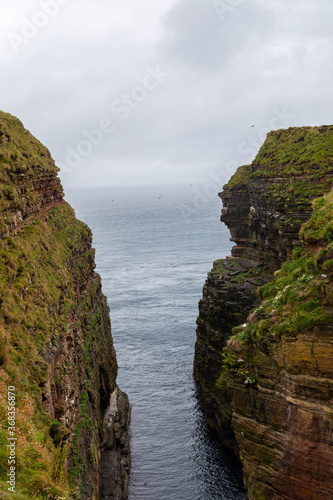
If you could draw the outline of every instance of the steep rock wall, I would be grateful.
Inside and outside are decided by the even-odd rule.
[[[114,499],[126,499],[130,462],[128,425],[130,412],[127,396],[119,390],[116,383],[117,369],[116,353],[113,347],[108,305],[101,289],[100,277],[95,273],[94,251],[91,246],[92,239],[90,229],[75,218],[74,210],[63,200],[63,192],[54,162],[48,150],[26,131],[19,120],[2,112],[0,118],[0,315],[0,408],[1,414],[0,439],[3,444],[6,439],[6,402],[8,386],[15,386],[17,401],[16,491],[28,498],[40,498],[47,493],[47,498]],[[6,492],[7,457],[4,453],[0,458],[0,489]]]
[[[203,298],[200,302],[194,370],[200,397],[209,422],[217,428],[223,442],[241,456],[244,467],[244,476],[250,498],[331,498],[332,484],[332,414],[331,373],[328,367],[332,365],[330,289],[329,254],[324,258],[318,254],[312,263],[308,256],[315,252],[326,251],[333,233],[325,225],[327,239],[317,238],[323,224],[319,222],[318,211],[313,212],[312,199],[329,191],[332,184],[333,146],[333,127],[304,128],[271,132],[253,164],[239,169],[221,194],[224,204],[221,220],[227,224],[236,243],[231,256],[223,261],[216,261],[204,287]],[[293,267],[281,272],[279,284],[273,276],[283,262],[292,258],[294,253]],[[310,237],[304,238],[305,221],[317,221]],[[290,302],[284,295],[296,290]],[[266,283],[260,294],[255,291]],[[291,272],[291,281],[285,281]],[[248,315],[255,306],[256,312]]]

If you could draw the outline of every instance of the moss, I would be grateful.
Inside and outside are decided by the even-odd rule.
[[[81,417],[75,429],[72,450],[72,466],[69,472],[69,482],[73,491],[80,489],[82,485],[79,480],[81,479],[86,467],[84,463],[83,458],[80,454],[79,447],[86,434],[92,431],[93,422],[89,414],[89,397],[87,392],[83,391],[81,394],[80,406],[81,412]],[[88,451],[88,459],[91,464],[90,456]]]
[[[84,420],[80,420],[77,425],[74,434],[72,446],[72,466],[69,472],[69,483],[71,486],[72,490],[79,488],[79,480],[84,472],[85,468],[82,458],[79,453],[79,440],[81,436],[81,432],[84,428],[85,424]]]
[[[250,165],[245,165],[240,167],[239,167],[232,177],[231,177],[229,181],[224,187],[224,189],[229,188],[231,188],[237,185],[238,186],[244,184],[246,184],[249,180],[251,176],[252,170]]]
[[[18,461],[25,465],[19,469],[17,491],[24,491],[25,498],[38,498],[42,488],[48,488],[57,496],[69,498],[70,490],[62,475],[54,478],[52,464],[60,442],[67,438],[68,432],[60,423],[56,424],[44,411],[40,403],[42,387],[48,379],[48,365],[41,359],[47,345],[51,343],[56,346],[67,333],[69,324],[69,315],[73,304],[76,300],[76,283],[85,283],[92,270],[92,255],[80,254],[73,250],[87,247],[91,239],[90,231],[85,225],[76,220],[72,209],[66,203],[51,210],[46,220],[35,219],[33,223],[22,228],[18,235],[0,242],[0,315],[0,361],[2,365],[0,373],[0,412],[5,412],[6,385],[15,385],[17,395],[17,411],[20,416],[17,421],[17,432],[22,439],[18,448]],[[6,472],[6,456],[0,456],[0,481],[4,481]],[[64,362],[60,369],[59,380],[67,374],[68,362]],[[6,438],[6,426],[0,427],[0,440]],[[41,436],[36,448],[36,434]]]
[[[255,341],[261,341],[267,336],[278,339],[287,336],[295,336],[307,331],[312,331],[314,326],[333,323],[333,317],[326,309],[327,291],[323,283],[323,271],[329,271],[333,266],[333,259],[329,257],[333,254],[328,250],[333,242],[333,235],[329,230],[333,216],[333,191],[313,202],[313,214],[309,221],[303,225],[300,233],[303,246],[295,248],[293,252],[293,260],[284,263],[281,269],[276,272],[273,280],[259,289],[258,294],[262,301],[260,308],[260,314],[256,314],[257,319],[253,324],[247,325],[241,334],[244,338],[248,337]],[[314,250],[308,246],[309,240],[311,244],[324,245]]]
[[[289,177],[304,175],[318,178],[329,171],[333,169],[333,126],[323,126],[319,127],[298,127],[282,130],[273,131],[268,134],[267,138],[253,162],[258,168],[255,175],[271,175],[275,177],[278,174]]]
[[[248,418],[267,423],[273,421],[275,402],[265,409],[266,395],[265,388],[279,392],[283,390],[284,381],[281,377],[282,364],[290,363],[293,370],[311,361],[313,372],[319,371],[315,342],[320,335],[328,336],[333,324],[332,307],[333,243],[333,126],[295,128],[271,132],[251,166],[241,167],[225,187],[223,199],[232,207],[225,219],[238,245],[239,252],[235,251],[233,255],[242,255],[243,248],[252,244],[251,238],[245,230],[247,214],[250,228],[256,230],[260,223],[265,224],[274,237],[267,240],[267,250],[262,249],[262,255],[258,254],[258,258],[263,264],[278,237],[276,248],[282,260],[284,250],[296,244],[290,261],[286,262],[270,282],[257,290],[260,305],[247,316],[246,324],[234,328],[221,355],[222,365],[216,387],[220,392],[212,393],[213,402],[206,398],[217,418],[221,432],[225,423],[223,413],[226,407],[232,412],[226,425],[234,430],[242,459],[245,463],[245,475],[255,482],[247,484],[249,495],[258,498],[267,498],[271,493],[261,489],[258,471],[253,463],[270,470],[275,470],[270,449],[256,447],[250,435],[245,438],[242,427]],[[225,279],[225,289],[232,288],[232,281],[243,281],[252,276],[261,276],[266,283],[270,273],[265,266],[254,268],[247,272],[237,272],[236,258],[234,267],[228,261],[228,269],[221,260],[214,266],[211,279]],[[216,337],[221,332],[228,334],[227,326],[238,325],[236,320],[224,310],[223,327],[218,324]],[[211,301],[218,305],[226,299],[216,292]],[[236,218],[238,194],[240,203],[241,224]],[[208,287],[221,290],[224,284],[208,283]],[[268,220],[263,220],[268,212],[274,216]],[[321,355],[327,360],[325,343],[324,351]],[[227,189],[236,191],[233,196]],[[207,318],[202,314],[202,323]]]
[[[267,195],[282,204],[298,204],[298,210],[301,211],[307,208],[310,200],[320,196],[329,191],[333,184],[333,126],[322,126],[320,127],[300,127],[274,131],[270,132],[258,153],[251,166],[247,165],[239,168],[224,188],[226,190],[237,186],[240,190],[243,185],[250,184],[258,179],[275,179],[275,181],[268,189]]]
[[[6,113],[0,111],[0,234],[2,238],[8,236],[8,229],[15,226],[20,218],[18,212],[28,215],[39,205],[40,201],[38,190],[35,190],[36,182],[43,183],[47,179],[52,180],[54,193],[62,194],[62,188],[57,175],[58,170],[48,150],[26,130],[18,119]]]
[[[333,269],[333,259],[328,259],[330,260],[325,261],[322,267],[323,267],[323,270]]]
[[[332,317],[324,310],[323,302],[325,299],[322,288],[321,268],[319,267],[315,257],[305,252],[302,256],[284,264],[279,272],[275,276],[274,280],[260,289],[259,293],[263,301],[262,306],[266,317],[258,322],[255,329],[254,334],[259,335],[261,340],[265,331],[267,335],[280,337],[282,336],[299,334],[303,331],[311,329],[316,325],[324,324],[332,321]],[[278,315],[279,320],[275,321]]]
[[[68,438],[70,433],[69,432],[67,428],[60,422],[52,418],[49,432],[53,440],[56,447],[60,445]]]
[[[214,266],[212,270],[208,275],[208,279],[221,279],[225,276],[228,276],[228,278],[237,283],[245,282],[249,278],[254,278],[260,276],[262,272],[263,267],[260,265],[253,267],[246,271],[242,270],[241,262],[237,260],[233,261],[228,261],[228,267],[224,264],[226,263],[225,259],[219,259],[214,262]]]
[[[8,180],[8,176],[13,178],[23,173],[25,177],[33,177],[36,168],[40,173],[47,172],[57,172],[58,170],[47,148],[44,146],[24,128],[23,124],[16,117],[4,112],[0,112],[0,154],[1,180]]]
[[[313,214],[310,220],[304,224],[300,232],[300,237],[303,242],[309,244],[315,244],[323,242],[329,243],[333,241],[333,192],[331,192],[313,202]]]
[[[313,201],[313,214],[309,221],[302,226],[300,246],[296,247],[293,252],[293,260],[284,263],[281,269],[275,273],[273,280],[259,289],[258,294],[262,301],[261,305],[251,314],[247,324],[233,328],[232,335],[223,351],[221,372],[216,387],[223,392],[225,401],[231,398],[229,393],[233,379],[242,379],[247,386],[252,386],[256,384],[256,365],[263,362],[255,355],[257,343],[263,346],[267,338],[278,344],[281,338],[290,337],[295,337],[305,332],[312,332],[316,326],[328,324],[333,325],[333,317],[330,310],[326,310],[328,285],[323,283],[326,278],[325,271],[329,273],[333,266],[333,236],[329,231],[330,226],[333,219],[333,191]],[[221,269],[222,261],[216,265]],[[309,246],[310,241],[315,247]]]

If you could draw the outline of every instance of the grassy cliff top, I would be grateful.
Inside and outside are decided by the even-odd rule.
[[[14,386],[16,395],[16,426],[17,448],[16,453],[18,474],[16,487],[17,495],[0,496],[17,500],[43,498],[51,500],[58,498],[69,498],[69,489],[63,464],[68,449],[55,446],[51,438],[52,425],[62,426],[45,413],[42,404],[42,389],[49,379],[49,367],[45,359],[46,345],[58,350],[58,344],[63,341],[65,335],[70,335],[70,318],[75,312],[76,303],[74,277],[75,273],[89,273],[88,254],[79,254],[81,248],[85,249],[91,240],[90,231],[85,225],[75,219],[74,212],[66,203],[49,211],[47,222],[36,219],[30,224],[23,226],[15,238],[9,237],[0,241],[0,449],[0,491],[5,491],[8,471],[6,441],[8,436],[7,425],[7,391],[8,386]],[[48,495],[41,495],[42,490],[48,491]]]
[[[333,184],[333,126],[308,127],[298,127],[273,131],[269,133],[252,164],[239,167],[235,173],[224,187],[225,191],[235,188],[241,188],[261,179],[272,180],[267,192],[274,200],[283,202],[294,201],[298,203],[309,202],[313,199],[320,196],[329,191]]]
[[[240,166],[224,188],[229,188],[239,184],[246,183],[250,179],[256,177],[288,177],[303,176],[319,178],[328,173],[333,173],[333,125],[328,126],[312,127],[297,127],[286,129],[282,129],[270,132],[251,165]]]
[[[8,236],[8,230],[18,224],[17,215],[21,220],[35,212],[45,203],[62,199],[62,186],[57,175],[58,169],[48,149],[44,146],[28,131],[24,127],[21,121],[7,113],[0,112],[0,238]]]
[[[319,127],[299,127],[273,131],[269,133],[252,164],[255,175],[263,175],[274,176],[278,174],[282,176],[297,176],[308,175],[317,177],[323,175],[328,172],[333,172],[333,126],[321,126]]]
[[[53,159],[48,149],[44,146],[28,131],[24,127],[20,120],[7,113],[0,111],[0,181],[13,182],[18,177],[32,177],[36,175],[36,172],[40,173],[44,172],[57,174],[58,170]]]
[[[66,204],[61,204],[49,211],[47,217],[38,218],[38,206],[42,206],[43,197],[54,200],[54,193],[62,193],[60,181],[57,177],[58,170],[47,148],[31,135],[18,119],[4,112],[0,112],[0,417],[0,498],[20,500],[31,498],[69,498],[69,489],[63,465],[65,457],[65,450],[55,446],[50,434],[52,423],[51,417],[46,414],[42,405],[42,388],[48,379],[49,368],[44,359],[46,346],[57,347],[60,339],[67,333],[70,314],[75,304],[74,273],[81,272],[80,263],[86,273],[90,272],[88,257],[84,254],[79,265],[73,258],[73,247],[88,253],[87,249],[91,241],[90,229],[75,219],[74,211]],[[8,456],[6,447],[8,435],[8,386],[15,386],[17,415],[16,422],[17,451],[16,462],[18,474],[15,494],[7,493]]]
[[[75,462],[79,439],[88,425],[92,428],[92,404],[99,407],[97,390],[93,404],[88,401],[88,389],[92,394],[99,372],[91,367],[96,355],[101,366],[107,366],[102,359],[105,351],[111,358],[110,335],[104,313],[105,305],[102,299],[98,299],[100,281],[94,274],[94,251],[91,247],[91,233],[88,227],[76,219],[73,209],[62,200],[62,188],[57,174],[58,170],[48,150],[26,130],[18,119],[0,111],[0,493],[0,498],[17,500],[41,498],[51,500],[72,498],[77,493],[77,481],[84,466]],[[44,402],[53,390],[61,392],[72,368],[67,358],[60,362],[63,345],[69,338],[69,343],[82,346],[77,352],[78,373],[84,372],[84,390],[78,394],[80,423],[76,426],[72,444],[65,442],[70,432],[59,419],[54,409],[54,420]],[[15,387],[16,403],[16,493],[8,492],[8,456],[7,451],[8,425],[8,387]],[[73,457],[68,480],[65,464],[71,449]],[[98,337],[100,325],[105,321],[105,337]],[[116,371],[116,365],[108,363],[110,374]],[[72,379],[75,388],[76,373]]]

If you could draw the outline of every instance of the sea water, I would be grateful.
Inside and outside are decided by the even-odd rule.
[[[220,221],[221,200],[205,190],[205,186],[176,186],[119,187],[80,189],[66,189],[66,198],[75,209],[77,217],[87,223],[93,232],[93,244],[96,250],[97,272],[101,274],[103,290],[110,306],[113,336],[119,368],[117,381],[121,389],[127,393],[132,407],[131,426],[131,443],[132,465],[128,500],[238,500],[246,499],[240,466],[222,447],[208,429],[198,403],[192,374],[198,310],[198,302],[202,295],[202,287],[215,259],[224,257],[231,252],[230,234]]]

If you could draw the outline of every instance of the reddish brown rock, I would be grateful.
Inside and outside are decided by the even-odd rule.
[[[270,133],[253,164],[239,169],[220,195],[224,204],[221,220],[227,224],[236,245],[232,250],[232,258],[216,262],[204,286],[203,298],[200,302],[194,368],[200,398],[210,424],[216,426],[223,443],[239,455],[244,467],[244,479],[250,499],[324,500],[333,498],[333,301],[332,252],[328,249],[333,237],[330,231],[330,215],[325,217],[332,204],[330,196],[313,211],[312,200],[330,191],[333,184],[333,126],[283,130]],[[294,247],[300,248],[299,257],[311,259],[313,269],[306,274],[297,271],[297,263],[292,269],[296,276],[288,281],[288,270],[283,271],[281,281],[275,277],[262,308],[258,309],[261,300],[256,292],[260,285],[272,282],[274,273],[287,260],[292,259]],[[292,279],[300,294],[296,305],[302,304],[302,293],[307,306],[297,329],[290,324],[297,324],[297,313],[293,313],[291,303],[295,298],[285,299],[284,306],[273,306],[292,285]],[[313,288],[313,305],[306,286],[299,287],[299,279]],[[315,306],[321,307],[321,317],[310,319]],[[257,312],[248,314],[256,306]],[[253,265],[246,268],[248,261]],[[228,340],[232,333],[237,335]]]
[[[130,409],[127,396],[117,388],[117,361],[111,333],[110,316],[106,298],[102,293],[100,276],[96,273],[91,231],[85,224],[77,220],[74,212],[64,200],[57,168],[48,150],[24,128],[21,122],[7,113],[0,112],[0,386],[0,408],[3,413],[7,385],[15,386],[17,393],[17,427],[19,474],[16,493],[23,498],[73,498],[85,500],[113,499],[126,500],[130,465],[129,440],[129,421]],[[4,453],[0,465],[3,476],[7,466]],[[29,412],[29,418],[25,421],[19,419]],[[5,429],[0,430],[2,440]],[[24,407],[23,394],[27,401]]]

